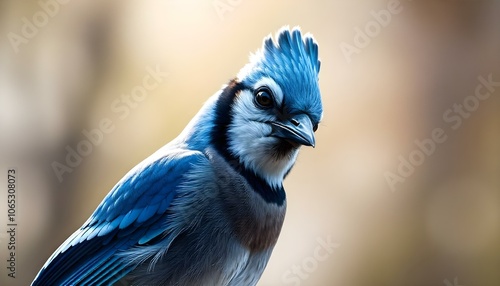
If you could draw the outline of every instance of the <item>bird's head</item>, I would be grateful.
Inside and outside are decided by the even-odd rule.
[[[316,146],[314,133],[322,116],[322,106],[318,82],[320,63],[318,59],[318,47],[311,35],[303,36],[298,28],[291,30],[284,28],[277,33],[274,40],[270,35],[264,40],[263,47],[250,57],[250,61],[222,91],[218,98],[216,110],[216,144],[225,156],[232,159],[265,180],[271,186],[281,186],[282,181],[295,162],[300,146]]]

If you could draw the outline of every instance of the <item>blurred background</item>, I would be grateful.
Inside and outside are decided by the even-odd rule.
[[[28,1],[0,0],[0,135],[1,205],[0,285],[28,285],[46,260],[63,241],[86,220],[113,185],[131,168],[177,135],[200,108],[205,100],[236,74],[247,61],[249,53],[260,47],[264,37],[285,25],[299,25],[304,32],[311,32],[318,42],[321,60],[320,84],[324,103],[324,118],[317,133],[317,148],[303,148],[295,168],[285,182],[288,199],[287,217],[278,243],[259,285],[427,286],[431,285],[500,286],[500,85],[479,87],[481,94],[491,93],[488,99],[475,100],[476,89],[483,83],[478,78],[500,82],[500,1],[401,1],[398,5],[385,1],[260,1],[230,0],[60,1],[52,0]],[[17,168],[17,266],[15,279],[7,278],[7,237],[6,172],[11,167]],[[86,138],[82,132],[98,128],[102,120],[108,118],[114,126],[77,166],[57,177],[52,162],[65,164],[68,148],[74,149]],[[442,129],[446,138],[430,155],[411,157],[419,163],[405,178],[401,174],[406,168],[400,166],[420,149],[414,141],[430,138],[437,127]],[[148,68],[169,74],[139,101],[124,102],[122,95],[129,95],[149,73]],[[113,111],[113,104],[127,107],[129,113]],[[465,103],[467,108],[460,112],[457,106]]]

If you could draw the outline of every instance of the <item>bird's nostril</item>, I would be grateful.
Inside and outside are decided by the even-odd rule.
[[[291,119],[291,121],[290,119],[291,123],[295,125],[295,126],[299,126],[300,124],[300,122],[295,119]]]

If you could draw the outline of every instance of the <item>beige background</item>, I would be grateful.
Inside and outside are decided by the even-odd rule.
[[[401,1],[401,10],[349,63],[339,46],[344,42],[353,46],[357,28],[363,29],[373,18],[370,12],[386,9],[388,1],[194,1],[73,1],[61,6],[55,16],[15,53],[8,37],[9,33],[21,34],[23,16],[29,19],[42,8],[34,1],[2,1],[0,8],[0,203],[6,199],[6,169],[16,166],[18,173],[17,210],[18,227],[17,240],[17,279],[8,279],[6,275],[6,203],[1,203],[0,285],[27,285],[53,251],[86,220],[108,191],[129,169],[177,135],[206,99],[237,73],[246,62],[249,53],[260,47],[263,37],[278,30],[283,25],[297,25],[317,38],[322,64],[320,79],[325,115],[317,134],[317,147],[303,149],[293,171],[285,183],[288,199],[288,212],[281,236],[259,285],[298,285],[285,279],[294,265],[306,268],[299,285],[391,286],[453,285],[474,286],[500,286],[500,89],[496,90],[455,130],[442,118],[447,109],[473,95],[480,75],[500,81],[500,1]],[[115,126],[72,173],[65,173],[61,184],[50,167],[53,161],[63,162],[67,145],[73,148],[84,138],[81,131],[96,128],[103,118],[110,118]],[[403,182],[398,182],[392,192],[384,176],[384,172],[397,172],[400,155],[406,158],[417,148],[414,141],[429,138],[435,128],[442,128],[448,138]],[[110,108],[111,103],[140,84],[148,66],[157,66],[168,73],[168,78],[122,120]],[[315,259],[318,238],[339,244],[327,258]],[[225,3],[230,9],[219,15],[213,4]]]

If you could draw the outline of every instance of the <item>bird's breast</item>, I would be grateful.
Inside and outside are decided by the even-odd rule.
[[[253,208],[247,209],[246,213],[236,211],[231,214],[235,217],[232,221],[232,227],[235,235],[240,243],[251,252],[260,252],[273,247],[276,243],[279,236],[284,219],[285,211],[285,205],[279,206],[279,207],[275,205],[276,209],[272,207],[267,209],[263,207]]]
[[[259,252],[274,247],[279,236],[284,219],[286,210],[286,201],[281,204],[271,203],[265,201],[262,196],[255,191],[242,175],[238,173],[226,162],[219,156],[210,153],[210,157],[214,167],[216,175],[216,180],[219,191],[219,202],[224,210],[224,213],[233,234],[242,245],[251,252]],[[273,191],[270,187],[269,192]]]

